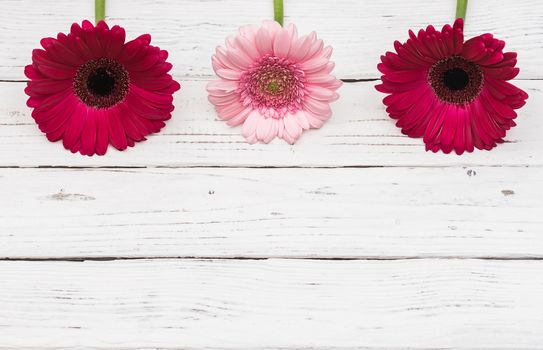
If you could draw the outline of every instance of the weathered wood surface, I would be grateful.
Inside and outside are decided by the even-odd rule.
[[[406,41],[408,28],[417,30],[430,24],[440,27],[454,18],[455,1],[419,0],[415,2],[400,0],[376,1],[344,0],[328,1],[313,1],[285,0],[285,21],[297,24],[300,34],[316,30],[321,38],[334,47],[335,72],[339,78],[374,78],[379,75],[376,66],[381,54],[392,49],[394,40]],[[212,76],[210,57],[216,46],[223,43],[226,36],[234,33],[240,25],[252,23],[257,25],[261,20],[273,18],[272,0],[195,0],[173,1],[143,0],[112,0],[107,2],[107,18],[110,23],[121,25],[127,29],[128,38],[133,38],[142,33],[151,33],[156,44],[170,52],[176,78]],[[11,0],[2,2],[0,40],[0,79],[24,79],[23,68],[30,60],[31,50],[39,45],[39,41],[42,37],[68,31],[73,22],[94,18],[93,1],[56,0],[52,1]],[[543,35],[541,2],[537,0],[526,0],[514,2],[506,0],[477,0],[469,3],[466,31],[467,37],[489,32],[507,42],[507,50],[519,52],[520,78],[543,78],[541,59],[543,52]]]
[[[92,262],[0,262],[0,349],[57,349],[62,348],[119,349],[299,349],[540,349],[543,342],[543,315],[540,308],[543,291],[543,261],[434,260],[391,261],[231,260],[155,260]]]
[[[212,106],[207,100],[204,81],[186,81],[174,101],[176,108],[173,117],[159,134],[151,135],[147,140],[124,152],[118,152],[111,146],[106,157],[85,157],[72,154],[64,149],[61,143],[50,143],[39,130],[31,118],[31,111],[25,106],[26,96],[23,91],[24,83],[0,83],[0,95],[4,101],[0,106],[0,165],[32,167],[39,166],[64,166],[93,167],[97,166],[166,167],[216,166],[245,167],[321,167],[376,166],[539,166],[543,165],[543,119],[540,114],[543,109],[543,81],[515,81],[531,95],[527,105],[519,111],[518,126],[508,132],[505,143],[490,152],[482,151],[462,155],[425,152],[422,140],[405,137],[387,115],[381,102],[383,96],[374,89],[375,82],[347,83],[340,89],[341,99],[333,104],[334,115],[321,129],[307,131],[293,147],[280,139],[268,144],[248,145],[242,137],[240,128],[231,128],[217,118]]]
[[[293,257],[338,258],[458,257],[543,258],[542,220],[543,206],[543,167],[481,168],[414,168],[326,169],[81,169],[0,169],[0,258],[155,257]]]
[[[518,126],[508,133],[506,143],[493,150],[460,156],[426,153],[422,141],[405,138],[386,115],[374,81],[347,83],[340,89],[341,99],[333,104],[334,116],[321,130],[307,132],[294,147],[278,140],[268,145],[247,145],[236,128],[230,128],[217,118],[206,98],[205,85],[211,78],[210,55],[240,25],[272,17],[271,0],[107,0],[107,21],[125,26],[129,38],[150,31],[154,43],[169,51],[174,75],[184,85],[175,98],[176,111],[163,131],[124,153],[110,149],[106,157],[84,157],[66,152],[59,143],[49,143],[35,125],[25,104],[23,68],[41,37],[67,31],[72,22],[93,17],[93,1],[53,1],[5,0],[0,11],[0,239],[0,349],[227,349],[410,350],[449,349],[538,350],[543,348],[543,152],[543,71],[540,64],[543,53],[542,1],[470,0],[466,29],[467,37],[489,31],[507,42],[506,49],[518,52],[521,73],[515,83],[531,95],[526,106],[519,111]],[[297,23],[300,33],[314,30],[334,48],[335,74],[342,79],[377,79],[376,65],[380,54],[391,49],[393,40],[405,40],[409,28],[417,29],[433,22],[437,27],[451,21],[456,1],[317,1],[285,0],[287,22]]]

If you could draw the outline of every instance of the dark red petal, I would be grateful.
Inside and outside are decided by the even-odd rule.
[[[83,128],[85,122],[85,118],[81,114],[81,109],[76,109],[76,111],[71,115],[67,125],[63,140],[63,144],[66,149],[73,150],[74,146],[80,144],[80,139]]]
[[[421,70],[397,70],[389,73],[385,75],[386,80],[396,83],[404,83],[425,80],[426,76],[425,72]]]
[[[411,108],[396,117],[391,115],[392,118],[398,119],[396,125],[401,128],[403,133],[411,137],[423,137],[426,128],[434,109],[437,105],[437,100],[428,87],[423,93],[420,100],[413,104]]]
[[[173,79],[169,74],[157,77],[153,76],[148,76],[145,74],[132,74],[131,76],[133,79],[133,84],[138,86],[141,88],[148,90],[161,90],[166,89],[172,85]]]
[[[119,117],[118,109],[114,107],[106,111],[108,121],[109,129],[108,128],[109,134],[109,138],[110,142],[113,146],[119,150],[125,150],[128,146],[126,136],[123,125],[121,123]]]
[[[61,135],[63,134],[68,120],[70,119],[77,107],[77,102],[74,100],[70,100],[65,103],[63,103],[62,107],[55,111],[55,113],[47,116],[43,116],[46,113],[35,110],[32,113],[33,118],[36,120],[41,131],[47,134],[52,134],[51,137],[55,139],[54,135],[60,134]]]
[[[30,96],[41,96],[54,94],[62,91],[66,89],[71,88],[72,85],[70,80],[57,80],[41,79],[27,82],[27,87],[24,91]]]
[[[161,120],[169,119],[171,111],[173,111],[173,106],[167,109],[158,108],[153,106],[142,100],[133,92],[129,92],[125,100],[130,107],[131,111],[136,114],[146,119]]]
[[[39,72],[33,65],[26,65],[24,71],[25,76],[31,80],[46,79],[47,79],[44,75]]]
[[[97,58],[102,57],[105,55],[102,44],[101,44],[99,36],[98,29],[94,28],[90,29],[91,28],[85,28],[85,24],[83,27],[84,30],[81,36],[85,43],[93,54],[93,58]]]
[[[73,41],[74,47],[78,54],[82,57],[85,62],[89,60],[94,58],[95,56],[94,54],[88,46],[83,38],[74,36]]]
[[[106,53],[108,57],[113,58],[117,58],[122,52],[125,40],[125,35],[126,37],[125,31],[121,26],[116,25],[111,28],[109,39],[106,46]]]
[[[54,94],[49,95],[45,97],[41,97],[37,99],[29,98],[26,104],[30,107],[33,107],[41,111],[45,111],[49,110],[53,108],[60,108],[62,103],[67,100],[71,100],[72,97],[75,98],[72,91],[67,89]]]
[[[75,47],[72,48],[74,38],[69,38],[64,33],[59,33],[57,37],[57,41],[51,44],[51,45],[47,50],[49,53],[55,60],[64,64],[68,64],[77,67],[85,62],[81,56],[74,52]]]
[[[157,63],[159,59],[159,49],[153,46],[149,46],[131,60],[124,63],[125,67],[130,71],[134,71],[138,72],[147,70]]]
[[[123,105],[120,105],[120,111],[119,115],[127,136],[129,138],[136,141],[140,141],[145,140],[146,133],[142,133],[138,128],[134,120],[140,117],[135,116],[132,112]]]
[[[104,20],[100,20],[96,26],[95,28],[99,29],[100,30],[109,30],[109,26],[108,25]]]
[[[83,26],[81,26],[83,30],[93,30],[95,28],[93,24],[93,23],[88,20],[83,20],[82,25]]]
[[[96,139],[96,155],[102,155],[106,154],[109,142],[109,127],[106,113],[104,109],[99,109],[95,111],[97,132]]]
[[[166,109],[170,110],[172,106],[173,98],[172,94],[166,94],[153,91],[146,90],[134,85],[131,89],[132,92],[148,103],[158,108]]]
[[[34,49],[32,52],[32,59],[34,67],[39,69],[39,65],[45,65],[64,70],[69,70],[75,72],[77,68],[73,66],[56,61],[52,59],[47,51],[39,49]]]
[[[82,132],[81,139],[81,153],[87,155],[92,156],[95,152],[96,147],[97,125],[96,120],[96,116],[93,109],[87,108],[87,115],[85,120],[85,124]]]
[[[444,103],[438,103],[435,109],[430,112],[431,115],[428,121],[424,134],[423,141],[427,144],[435,144],[439,143],[439,135],[441,131],[444,118],[445,114],[447,113],[448,105]]]

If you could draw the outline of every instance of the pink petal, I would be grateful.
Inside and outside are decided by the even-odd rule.
[[[288,57],[288,55],[290,48],[291,43],[290,42],[291,38],[289,33],[285,30],[284,29],[280,31],[279,31],[274,40],[273,46],[274,50],[274,53],[279,57],[284,58]]]
[[[332,90],[320,86],[314,85],[307,86],[311,96],[311,97],[317,100],[329,102],[334,100],[337,99],[336,93]]]
[[[286,134],[287,132],[290,137],[289,137],[285,140],[291,144],[295,143],[301,135],[302,133],[302,128],[298,123],[295,116],[291,115],[292,114],[288,114],[283,118]]]
[[[325,122],[325,120],[322,120],[320,119],[308,112],[305,113],[307,119],[309,123],[311,128],[313,128],[318,129],[322,127]]]
[[[272,36],[274,36],[280,31],[283,29],[276,21],[272,20],[265,20],[262,22],[262,26],[268,30]]]
[[[304,106],[315,115],[322,119],[326,118],[326,119],[330,117],[332,112],[331,111],[330,105],[328,103],[311,98],[311,96],[308,96],[304,102]]]
[[[272,52],[273,48],[273,43],[272,38],[267,30],[263,27],[261,27],[258,31],[255,38],[256,46],[260,54],[263,55],[267,54]]]
[[[231,62],[238,68],[242,70],[246,69],[248,67],[252,64],[252,60],[246,55],[243,52],[231,49],[229,50],[228,51],[228,56]]]
[[[243,124],[242,131],[242,135],[247,139],[248,139],[256,134],[256,128],[258,124],[259,120],[263,118],[258,111],[254,110],[249,114],[249,115]],[[256,143],[256,138],[255,141]]]
[[[238,87],[238,83],[234,81],[226,80],[217,80],[209,83],[208,83],[207,87],[207,91],[210,93],[219,92],[219,91],[223,92],[227,92],[229,93],[235,91]]]
[[[297,62],[302,60],[305,56],[315,40],[316,35],[314,32],[310,35],[306,35],[301,37],[293,43],[292,48],[289,55],[291,59]]]
[[[322,51],[324,45],[322,40],[320,39],[316,39],[316,33],[315,35],[315,40],[310,47],[303,59],[303,61],[309,60]]]
[[[305,112],[301,110],[294,114],[294,118],[295,117],[297,122],[303,130],[306,130],[310,128],[310,125],[307,117]]]
[[[306,71],[310,71],[310,72],[314,71],[318,71],[325,67],[329,62],[329,58],[317,56],[307,61],[302,64],[302,68]]]
[[[240,125],[245,122],[245,121],[252,110],[251,108],[246,108],[241,112],[239,113],[235,116],[226,122],[228,126],[236,126]]]
[[[261,141],[270,140],[274,137],[273,136],[270,138],[272,130],[273,120],[275,119],[271,118],[261,118],[258,123],[257,125],[256,132],[257,139]],[[268,143],[269,141],[265,142]]]
[[[229,95],[221,96],[210,95],[209,94],[208,99],[213,105],[218,106],[223,106],[231,104],[231,103],[239,101],[239,95],[235,93],[230,93]]]
[[[220,118],[224,120],[228,120],[236,116],[245,110],[245,107],[240,103],[236,101],[228,105],[222,106],[217,107],[217,111]]]
[[[254,42],[252,42],[248,39],[242,36],[239,36],[235,38],[235,42],[238,47],[242,50],[243,50],[246,55],[253,60],[254,60],[260,57],[260,54]]]
[[[216,71],[217,75],[222,78],[228,80],[239,80],[241,73],[242,72],[229,69],[220,69]]]

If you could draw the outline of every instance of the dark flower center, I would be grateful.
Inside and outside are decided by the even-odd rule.
[[[480,93],[484,82],[482,71],[478,65],[459,56],[452,56],[438,62],[431,67],[428,73],[428,80],[437,97],[442,101],[454,104],[464,104],[473,101]]]
[[[110,94],[113,90],[115,86],[115,78],[110,69],[101,67],[91,73],[87,80],[87,87],[90,92],[96,95],[101,96],[105,96]]]
[[[114,105],[123,100],[128,90],[129,81],[128,72],[118,61],[106,57],[88,61],[78,69],[73,85],[74,91],[81,101],[90,106],[97,108],[106,108]]]
[[[463,90],[469,83],[469,75],[465,71],[460,68],[453,68],[445,71],[443,79],[445,86],[451,90],[455,91],[458,90]]]

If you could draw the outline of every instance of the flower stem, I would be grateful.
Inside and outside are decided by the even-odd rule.
[[[274,20],[280,24],[282,27],[283,25],[283,0],[274,0]]]
[[[456,18],[461,18],[465,21],[467,6],[468,0],[457,0],[456,13]]]
[[[105,19],[105,0],[95,0],[95,22],[97,23]]]

